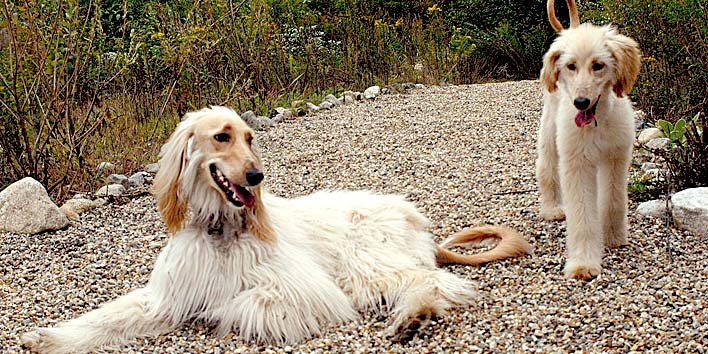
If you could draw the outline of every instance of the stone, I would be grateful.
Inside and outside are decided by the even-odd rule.
[[[276,114],[275,116],[271,118],[272,123],[275,124],[279,123],[285,120],[282,114]]]
[[[415,84],[415,88],[418,89],[424,89],[425,87],[425,85],[421,84]]]
[[[661,167],[657,164],[652,162],[643,162],[640,168],[643,171],[647,171],[655,169],[659,169]]]
[[[254,112],[249,110],[241,114],[242,120],[254,130],[265,130],[273,125],[273,123],[270,118],[263,116],[257,116]]]
[[[653,139],[662,137],[663,135],[659,129],[657,128],[649,128],[642,130],[637,139],[638,142],[643,145],[647,144],[649,141]]]
[[[150,175],[146,172],[137,172],[129,177],[128,180],[128,186],[131,187],[139,187],[144,185],[146,181],[146,175],[148,176]]]
[[[406,90],[415,89],[416,87],[416,85],[415,84],[411,82],[406,82],[408,83],[402,83],[400,86],[400,87],[402,90]]]
[[[69,219],[73,220],[77,218],[81,214],[87,211],[94,209],[97,205],[93,200],[87,199],[68,199],[60,208]]]
[[[114,197],[119,196],[126,192],[126,188],[121,184],[110,184],[100,188],[95,194],[100,197],[108,197],[110,196]]]
[[[299,107],[295,109],[295,116],[302,117],[300,116],[304,116],[308,113],[302,108]]]
[[[655,150],[666,149],[668,148],[671,142],[670,139],[666,138],[655,138],[650,140],[644,145],[651,150]]]
[[[355,102],[356,101],[361,99],[361,94],[357,92],[349,91],[344,91],[340,100],[341,100],[343,104],[350,104]]]
[[[145,166],[145,171],[151,174],[156,174],[158,171],[160,167],[159,163],[152,163]]]
[[[115,164],[108,162],[102,162],[100,163],[99,163],[96,169],[100,172],[109,171],[115,170],[116,166]]]
[[[390,89],[388,88],[382,88],[381,90],[381,94],[388,94],[390,93]]]
[[[373,99],[380,95],[381,93],[381,88],[378,86],[371,86],[364,91],[364,98],[369,99]]]
[[[320,109],[331,110],[334,106],[333,104],[328,101],[324,101],[319,104]]]
[[[637,212],[641,215],[645,216],[659,218],[657,217],[662,217],[666,215],[666,201],[662,200],[652,200],[640,203],[637,208]]]
[[[697,188],[690,188],[676,193],[671,197],[672,209],[672,215],[677,226],[694,233],[704,238],[708,237],[708,187],[699,187]]]
[[[314,113],[320,110],[320,107],[319,107],[315,105],[310,102],[307,102],[306,104],[306,108],[308,113]]]
[[[128,177],[122,174],[111,174],[106,178],[106,182],[109,184],[120,184],[124,186],[128,186]]]
[[[325,96],[324,101],[331,103],[334,106],[338,106],[342,104],[342,102],[332,94],[327,94],[329,95]]]
[[[644,111],[640,110],[637,110],[633,113],[635,113],[635,129],[638,131],[642,130],[647,128],[648,126],[646,123],[646,115]]]
[[[0,193],[0,230],[18,233],[33,234],[60,229],[65,227],[69,224],[69,220],[56,204],[50,198],[45,188],[41,183],[30,177],[26,177],[10,185]]]

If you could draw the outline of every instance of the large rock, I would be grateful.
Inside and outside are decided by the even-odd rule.
[[[128,178],[128,186],[131,187],[139,187],[144,185],[146,181],[146,176],[151,176],[146,172],[141,172],[143,171],[135,173]]]
[[[332,94],[327,94],[329,95],[325,96],[324,101],[331,103],[333,106],[337,106],[342,104],[342,102]]]
[[[642,130],[637,139],[638,142],[643,145],[647,143],[653,139],[659,138],[663,136],[662,132],[657,128],[648,128],[643,130]]]
[[[128,177],[122,174],[111,174],[106,178],[106,182],[109,184],[120,184],[127,187],[129,182],[128,181]]]
[[[156,174],[158,171],[160,167],[159,163],[152,163],[145,166],[145,171],[151,174]]]
[[[320,107],[310,102],[307,102],[306,105],[306,109],[308,113],[314,113],[320,110]]]
[[[666,215],[666,200],[651,200],[639,204],[637,208],[637,212],[642,215],[647,216],[654,217],[658,218]]]
[[[704,237],[708,237],[708,187],[701,187],[697,188],[690,188],[674,194],[671,199],[672,205],[672,211],[673,217],[677,225],[682,228]]]
[[[27,177],[12,184],[0,193],[0,230],[21,233],[32,234],[64,228],[69,224],[69,220],[54,202],[50,198],[46,190],[42,184],[30,177]]]
[[[88,199],[78,199],[74,198],[66,201],[60,208],[69,219],[75,219],[81,214],[85,212],[93,209],[97,207],[96,203],[92,200]]]
[[[324,101],[319,104],[320,109],[329,110],[333,108],[334,106],[331,102],[327,101]]]
[[[655,138],[648,141],[645,145],[646,147],[651,150],[668,149],[669,146],[671,142],[671,140],[667,138]]]
[[[254,112],[249,110],[241,114],[242,120],[254,130],[265,130],[274,124],[268,117],[262,116],[257,116]]]
[[[373,99],[380,95],[381,94],[381,90],[380,86],[371,86],[364,91],[364,98],[369,99]]]
[[[114,197],[119,196],[126,192],[126,188],[121,184],[110,184],[100,188],[95,194],[100,197],[107,197],[111,196]]]

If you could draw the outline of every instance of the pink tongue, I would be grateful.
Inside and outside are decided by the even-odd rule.
[[[595,119],[595,115],[594,112],[586,111],[579,111],[575,117],[575,124],[579,127],[581,128],[589,124]]]
[[[251,208],[255,203],[255,199],[252,194],[251,194],[246,191],[242,191],[241,188],[235,188],[234,192],[236,196],[246,207]]]

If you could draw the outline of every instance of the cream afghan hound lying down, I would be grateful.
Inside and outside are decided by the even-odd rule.
[[[574,1],[567,0],[571,15],[571,28],[564,31],[553,10],[554,1],[550,0],[547,7],[549,19],[553,27],[559,34],[544,57],[540,79],[544,87],[544,103],[538,141],[537,178],[541,199],[540,215],[547,220],[560,220],[567,216],[567,260],[565,268],[566,276],[579,279],[591,279],[600,273],[604,246],[617,247],[627,243],[627,176],[634,138],[634,115],[630,101],[626,96],[631,90],[640,69],[640,51],[636,42],[608,26],[601,27],[590,24],[580,24]]]
[[[106,345],[121,345],[135,337],[153,335],[169,331],[191,319],[203,320],[213,325],[220,335],[237,329],[243,338],[272,343],[293,343],[320,333],[324,325],[354,320],[364,310],[382,311],[385,303],[393,316],[389,333],[396,340],[405,341],[428,324],[432,317],[443,315],[449,308],[472,304],[475,294],[472,283],[437,267],[436,263],[478,264],[528,253],[532,249],[518,233],[502,227],[482,227],[465,230],[447,240],[444,246],[437,246],[426,228],[428,222],[411,203],[396,195],[379,195],[366,191],[320,192],[289,200],[269,194],[260,188],[263,175],[259,158],[252,145],[253,132],[235,112],[222,106],[187,114],[162,149],[159,169],[154,186],[159,208],[172,236],[157,259],[147,285],[81,316],[52,328],[39,328],[21,337],[24,343],[42,352],[84,352]],[[501,240],[495,249],[475,255],[459,255],[443,247],[481,241],[492,236]]]

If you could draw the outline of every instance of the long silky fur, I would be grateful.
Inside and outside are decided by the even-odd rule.
[[[74,319],[50,328],[40,328],[24,335],[21,341],[36,350],[51,353],[68,353],[92,351],[105,345],[122,345],[134,338],[166,332],[194,319],[202,320],[212,325],[220,335],[235,331],[248,340],[266,343],[295,343],[321,333],[325,326],[355,320],[363,310],[389,314],[393,317],[387,334],[395,335],[403,332],[422,316],[444,315],[450,308],[473,305],[477,297],[474,283],[437,267],[436,260],[438,248],[427,228],[428,220],[401,196],[376,194],[368,191],[323,191],[292,199],[276,197],[258,187],[250,189],[257,201],[252,208],[236,207],[216,189],[206,166],[218,158],[200,149],[197,138],[205,134],[198,131],[203,119],[222,119],[241,133],[249,132],[236,113],[222,106],[189,113],[162,149],[159,172],[154,183],[158,206],[173,235],[157,258],[147,285]],[[428,322],[422,322],[417,324],[421,330]],[[502,235],[503,245],[509,237]]]

